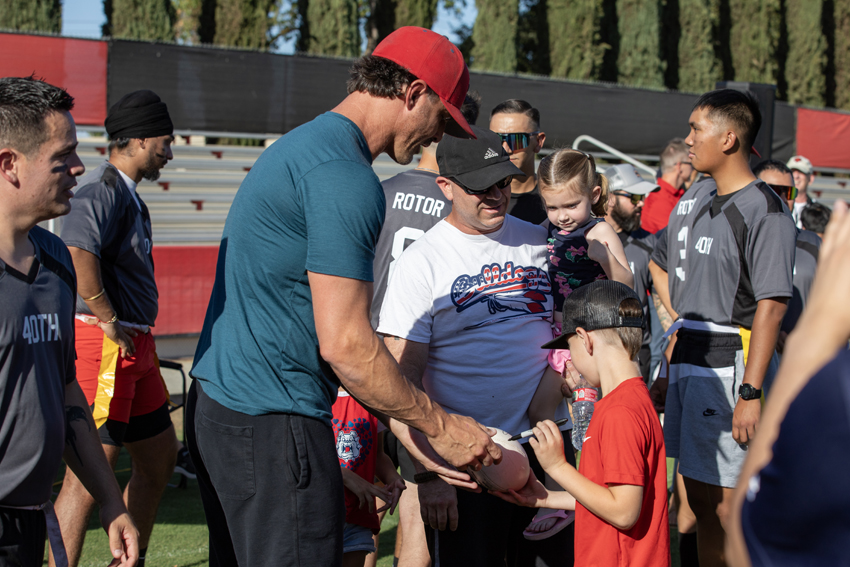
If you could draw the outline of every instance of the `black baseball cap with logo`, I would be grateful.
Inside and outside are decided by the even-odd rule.
[[[441,176],[454,179],[464,186],[476,191],[481,191],[510,176],[525,174],[510,162],[510,157],[503,147],[500,136],[492,131],[470,126],[477,139],[462,139],[450,136],[444,137],[438,146],[436,156]]]
[[[599,280],[574,290],[564,301],[563,310],[562,335],[542,345],[542,349],[569,349],[567,338],[580,327],[588,331],[621,327],[631,327],[642,328],[644,324],[643,317],[624,317],[620,315],[620,307],[625,300],[632,299],[640,303],[639,298],[634,290],[625,284],[610,280]]]

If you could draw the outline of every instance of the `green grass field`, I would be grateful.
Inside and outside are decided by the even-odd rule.
[[[146,560],[146,567],[185,567],[208,566],[208,534],[197,482],[189,480],[185,489],[168,486],[161,501]],[[106,534],[100,526],[98,517],[95,513],[90,521],[80,567],[104,567],[111,559]],[[392,567],[398,519],[397,514],[393,516],[388,515],[383,519],[378,555],[378,567]],[[130,474],[130,459],[126,451],[122,451],[116,469],[116,475],[122,487],[128,482]],[[677,537],[675,530],[671,526],[671,547],[674,567],[679,565]],[[178,437],[182,437],[182,424],[178,411],[173,416],[178,432]],[[668,477],[672,476],[672,459],[668,463]],[[172,483],[177,484],[181,476],[173,475]],[[61,480],[64,470],[57,477],[57,481]],[[54,487],[58,491],[60,483]]]

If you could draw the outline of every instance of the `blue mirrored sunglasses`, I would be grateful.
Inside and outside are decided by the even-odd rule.
[[[539,134],[539,131],[528,133],[499,133],[502,142],[507,144],[511,152],[523,149],[530,145],[530,138]]]

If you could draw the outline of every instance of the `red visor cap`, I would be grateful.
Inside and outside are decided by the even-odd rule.
[[[423,80],[439,97],[453,119],[446,127],[446,134],[461,138],[476,138],[460,110],[469,88],[469,72],[460,50],[443,36],[431,30],[419,27],[408,26],[400,28],[389,35],[377,46],[372,55],[388,59],[405,68],[418,78]]]

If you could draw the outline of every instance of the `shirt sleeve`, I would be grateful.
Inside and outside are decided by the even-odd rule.
[[[306,269],[313,272],[373,282],[373,264],[376,245],[385,216],[385,199],[379,180],[369,166],[349,161],[340,160],[322,164],[303,177],[298,187],[303,202],[307,236],[307,248]]]
[[[115,229],[120,220],[123,211],[115,191],[102,182],[95,182],[86,185],[79,189],[72,200],[70,213],[62,219],[61,237],[67,246],[71,246],[85,250],[100,258],[102,248],[108,244],[115,233]]]
[[[422,268],[426,263],[423,258],[418,261],[413,257],[419,258],[414,249],[409,249],[400,256],[390,277],[380,316],[377,332],[421,343],[430,343],[433,323],[433,301],[432,292],[427,284],[427,275]]]
[[[656,237],[653,251],[650,259],[653,261],[666,272],[667,271],[667,252],[668,248],[667,239],[667,227],[656,233]]]
[[[645,486],[647,479],[647,457],[649,442],[647,425],[641,421],[634,412],[626,408],[619,408],[617,412],[610,412],[605,415],[599,431],[601,436],[600,441],[601,446],[605,448],[603,481],[608,485],[617,484],[623,484],[639,486]]]
[[[769,213],[757,222],[750,233],[747,248],[747,258],[753,290],[756,301],[772,297],[791,297],[793,292],[792,278],[796,248],[796,229],[792,219],[785,213]]]

